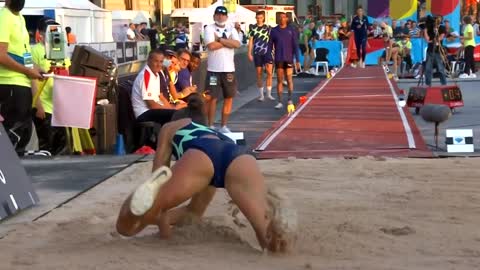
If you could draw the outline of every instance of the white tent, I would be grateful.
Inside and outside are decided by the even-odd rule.
[[[77,42],[82,43],[90,43],[111,42],[113,41],[112,32],[112,15],[110,11],[101,8],[86,0],[26,0],[24,9],[21,11],[24,16],[34,15],[32,16],[47,16],[53,18],[64,27],[70,26],[72,28],[72,32],[77,36]]]

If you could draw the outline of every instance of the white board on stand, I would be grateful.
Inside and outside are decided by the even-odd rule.
[[[474,153],[473,133],[473,129],[446,129],[446,136],[447,152],[452,153]]]

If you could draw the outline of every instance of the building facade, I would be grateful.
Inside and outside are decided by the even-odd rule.
[[[160,9],[164,6],[174,8],[196,8],[207,7],[212,4],[212,0],[90,0],[93,3],[103,8],[110,10],[151,10]],[[172,2],[166,4],[167,1]]]
[[[250,4],[284,5],[295,5],[297,17],[301,19],[307,16],[307,14],[311,14],[317,17],[322,16],[326,16],[334,14],[343,14],[349,18],[355,11],[356,7],[362,5],[366,10],[368,0],[240,0],[240,3],[245,5]]]

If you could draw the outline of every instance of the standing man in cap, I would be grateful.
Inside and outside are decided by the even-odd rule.
[[[206,82],[206,94],[208,94],[210,99],[208,106],[208,124],[212,129],[214,124],[216,111],[216,106],[218,98],[223,95],[224,101],[222,115],[220,132],[225,133],[231,133],[227,126],[228,119],[231,112],[234,97],[237,91],[237,84],[235,76],[234,50],[240,47],[241,45],[238,33],[231,25],[227,25],[228,15],[227,9],[223,6],[219,6],[215,9],[214,16],[214,24],[208,25],[205,29],[205,43],[208,49],[207,73]]]

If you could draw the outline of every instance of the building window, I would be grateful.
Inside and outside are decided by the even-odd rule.
[[[133,10],[133,5],[132,0],[124,0],[125,5],[125,9],[128,10]]]

